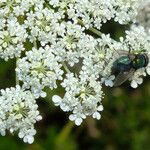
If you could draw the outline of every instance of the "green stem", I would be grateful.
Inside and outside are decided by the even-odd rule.
[[[62,62],[62,64],[64,68],[67,73],[70,73],[70,71],[65,62]]]
[[[33,44],[36,49],[37,49],[37,44],[36,39]]]
[[[53,8],[48,2],[47,0],[45,3],[45,4],[47,8],[52,9]]]
[[[62,148],[62,144],[63,144],[68,141],[66,140],[69,139],[71,132],[75,124],[73,123],[75,122],[69,121],[64,127],[61,131],[57,137],[55,141],[56,141],[56,145],[57,149]]]
[[[90,28],[87,30],[89,30],[97,35],[101,37],[102,33],[96,29],[94,28]]]
[[[88,30],[99,36],[103,35],[102,34],[100,31],[94,28],[90,27]],[[84,26],[84,24],[82,20],[80,19],[78,19],[78,23],[83,26]]]

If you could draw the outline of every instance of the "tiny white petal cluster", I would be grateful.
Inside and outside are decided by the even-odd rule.
[[[59,105],[62,110],[65,111],[71,111],[74,113],[69,116],[69,119],[73,121],[75,121],[76,125],[80,125],[81,124],[83,119],[84,119],[88,116],[93,116],[93,118],[100,119],[101,115],[100,115],[99,111],[102,111],[103,109],[101,102],[103,92],[101,91],[102,87],[100,83],[100,82],[93,80],[92,78],[88,81],[81,81],[78,78],[74,77],[73,73],[66,75],[66,79],[62,82],[62,86],[65,88],[66,92],[63,98],[61,99],[60,97],[56,96],[53,97],[53,100],[56,106],[58,106]]]
[[[9,17],[8,19],[4,19],[0,25],[0,57],[6,60],[8,60],[10,58],[16,57],[20,57],[21,53],[21,51],[24,51],[25,49],[23,45],[23,42],[25,42],[28,35],[27,34],[24,26],[19,25],[16,18],[14,17]]]
[[[74,24],[69,21],[67,23],[63,23],[61,24],[64,28],[62,29],[60,37],[56,38],[56,44],[52,44],[54,45],[54,49],[58,49],[56,50],[54,50],[58,57],[59,55],[61,59],[59,60],[63,61],[67,61],[71,67],[72,66],[74,65],[74,64],[79,62],[79,58],[81,55],[81,49],[80,47],[84,45],[82,44],[85,44],[83,40],[86,38],[89,38],[82,32],[84,31],[84,27],[79,26],[81,25]],[[85,47],[87,47],[86,45]]]
[[[19,138],[23,138],[24,142],[31,144],[34,140],[34,135],[36,134],[36,130],[34,128],[34,124],[42,119],[41,115],[40,115],[38,109],[37,111],[38,106],[36,103],[35,98],[31,92],[26,90],[24,90],[19,86],[17,84],[16,88],[8,88],[5,90],[1,90],[0,93],[0,127],[1,125],[0,132],[2,136],[3,134],[3,137],[6,133],[6,130],[8,130],[12,133],[13,133],[18,130],[18,134]]]
[[[0,16],[6,17],[12,14],[15,16],[19,16],[23,15],[31,9],[29,8],[33,8],[31,7],[36,6],[44,3],[44,1],[42,0],[38,1],[40,0],[1,0],[0,5],[1,3],[0,8]]]
[[[23,86],[28,89],[31,88],[31,90],[37,98],[40,96],[44,97],[47,96],[43,93],[42,89],[46,88],[44,87],[49,87],[50,89],[57,88],[56,81],[57,80],[62,80],[63,69],[62,71],[61,68],[62,64],[59,64],[57,59],[51,50],[49,46],[46,46],[44,50],[42,47],[37,50],[38,49],[33,48],[32,51],[30,51],[26,53],[26,57],[22,57],[24,58],[18,60],[16,71],[18,78],[18,79],[24,83]]]
[[[82,18],[83,21],[87,29],[88,28],[92,26],[93,26],[99,29],[100,29],[101,25],[111,19],[113,19],[118,22],[122,24],[131,21],[136,16],[138,7],[139,7],[139,1],[137,0],[126,0],[128,1],[122,0],[107,0],[103,1],[95,0],[55,0],[50,0],[50,5],[52,5],[54,7],[60,7],[60,9],[66,9],[68,16],[68,17],[72,19],[76,22],[78,21],[78,18]]]
[[[37,7],[36,6],[34,11],[31,11],[26,14],[27,18],[28,19],[24,21],[25,26],[29,29],[31,34],[29,36],[29,40],[32,42],[36,41],[34,40],[39,40],[42,46],[44,46],[48,43],[49,44],[54,43],[58,33],[59,34],[61,34],[63,30],[63,27],[61,33],[60,33],[60,29],[61,25],[59,23],[64,17],[63,12],[54,12],[54,10],[46,8],[44,8],[44,5],[41,5]]]

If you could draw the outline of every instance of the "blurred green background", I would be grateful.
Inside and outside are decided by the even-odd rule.
[[[22,143],[24,142],[17,137],[17,133],[14,137],[9,133],[4,137],[0,137],[0,150],[66,150],[150,150],[150,80],[145,77],[144,82],[138,89],[134,89],[130,88],[129,83],[125,83],[123,86],[116,88],[104,88],[105,96],[103,100],[104,109],[101,120],[97,121],[91,118],[86,119],[80,127],[75,126],[73,122],[70,122],[68,118],[69,114],[61,111],[59,107],[55,107],[51,101],[52,94],[56,94],[63,95],[63,89],[59,88],[54,91],[47,90],[48,94],[47,99],[38,99],[39,109],[44,119],[36,124],[37,133],[35,137],[35,142],[31,145]],[[15,86],[15,60],[11,60],[7,62],[0,60],[0,88],[4,88],[8,87]],[[124,30],[128,27],[124,26],[121,26],[111,21],[104,25],[102,29],[103,33],[110,33],[113,38],[117,40],[119,36],[124,36]]]

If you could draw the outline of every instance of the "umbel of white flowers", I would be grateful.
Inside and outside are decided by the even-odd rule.
[[[0,91],[0,132],[3,137],[8,129],[12,133],[17,132],[19,137],[23,139],[24,142],[31,143],[34,141],[34,136],[36,132],[33,125],[42,118],[38,111],[38,107],[36,103],[36,99],[46,96],[45,88],[53,89],[57,88],[58,79],[65,91],[63,98],[57,95],[52,96],[52,101],[64,111],[70,112],[69,119],[76,122],[74,123],[79,126],[87,116],[91,116],[97,119],[101,118],[100,112],[103,110],[102,101],[104,94],[102,90],[102,85],[113,87],[113,81],[116,79],[111,70],[114,61],[120,57],[117,51],[127,51],[132,50],[132,54],[144,52],[150,59],[150,33],[149,35],[150,20],[149,16],[150,4],[149,0],[93,0],[18,0],[0,0],[0,58],[9,61],[9,59],[16,58],[16,87],[8,88]],[[102,24],[111,19],[120,24],[127,24],[132,22],[130,29],[126,32],[126,37],[120,37],[120,41],[116,41],[109,36],[100,32]],[[150,73],[150,63],[148,65],[135,71],[133,75],[129,78],[132,87],[135,88],[143,82],[143,77]]]

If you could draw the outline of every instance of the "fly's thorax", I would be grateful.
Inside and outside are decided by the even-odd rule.
[[[116,60],[113,64],[112,71],[113,73],[126,72],[130,70],[132,66],[131,63],[132,60],[131,60],[129,56],[122,56]]]
[[[131,63],[131,60],[129,56],[122,56],[116,60],[116,63],[119,64],[126,64],[127,65]]]

